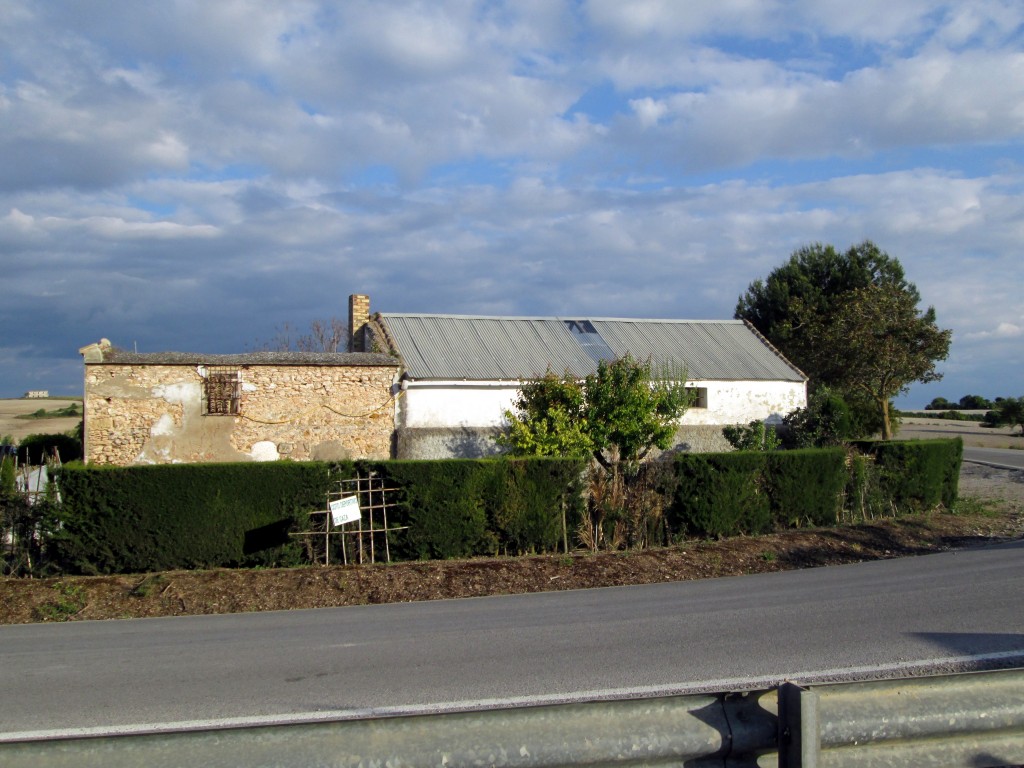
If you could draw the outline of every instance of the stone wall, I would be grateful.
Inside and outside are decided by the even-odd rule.
[[[248,365],[237,368],[242,388],[238,415],[204,415],[202,366],[187,365],[87,364],[85,382],[85,459],[91,463],[118,464],[290,459],[390,458],[395,408],[392,392],[397,366]]]

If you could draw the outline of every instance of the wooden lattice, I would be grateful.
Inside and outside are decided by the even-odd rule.
[[[386,562],[391,562],[389,534],[401,530],[407,530],[407,526],[388,526],[388,508],[394,504],[389,499],[398,489],[386,488],[383,479],[372,473],[352,478],[336,481],[326,500],[326,509],[310,512],[310,530],[297,535],[305,538],[308,554],[311,561],[328,565],[337,559],[339,549],[342,563],[348,565],[350,558],[360,564],[377,562],[378,553],[382,550]],[[335,527],[329,509],[331,501],[354,497],[359,498],[360,520]]]

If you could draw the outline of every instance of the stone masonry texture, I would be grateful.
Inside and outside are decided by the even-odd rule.
[[[154,463],[294,459],[389,458],[395,424],[395,404],[392,392],[398,366],[238,365],[241,395],[238,415],[204,415],[204,382],[199,365],[102,364],[85,366],[86,462],[119,465]]]

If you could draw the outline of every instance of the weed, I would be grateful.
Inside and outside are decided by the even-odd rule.
[[[52,588],[59,596],[55,599],[41,604],[36,610],[39,619],[43,621],[66,621],[84,608],[86,604],[84,589],[80,586],[59,581],[53,584]]]
[[[959,498],[954,505],[952,510],[953,514],[968,516],[973,516],[996,517],[1000,514],[999,502],[992,499],[986,499],[974,496],[965,496]]]
[[[162,585],[165,581],[165,577],[161,574],[147,576],[128,593],[132,596],[142,598],[147,597],[155,587]]]
[[[777,558],[777,554],[773,551],[767,550],[761,552],[760,557],[763,561],[768,562],[774,562]]]
[[[560,557],[558,561],[561,566],[569,567],[573,566],[575,562],[575,558],[571,555],[566,554]]]

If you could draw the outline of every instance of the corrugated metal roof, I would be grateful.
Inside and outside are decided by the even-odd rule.
[[[420,380],[523,380],[543,375],[547,370],[582,377],[596,370],[596,363],[566,324],[571,321],[588,320],[618,358],[628,353],[638,360],[650,360],[657,366],[686,367],[689,380],[747,380],[802,381],[806,378],[745,324],[737,320],[717,321],[528,317],[483,317],[386,313],[380,315],[396,345],[410,378]]]

